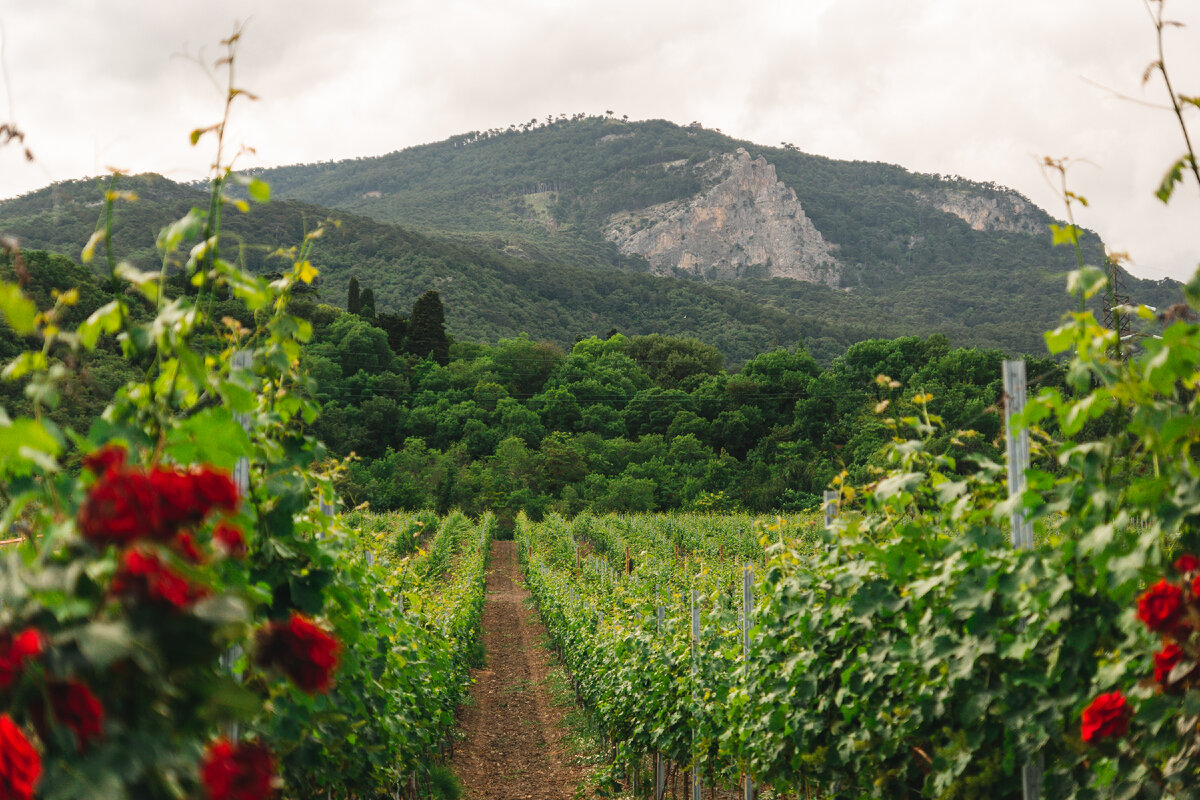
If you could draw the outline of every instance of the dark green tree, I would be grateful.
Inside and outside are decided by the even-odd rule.
[[[438,292],[434,290],[428,290],[418,298],[414,304],[412,314],[410,318],[407,351],[419,357],[431,354],[437,363],[445,366],[449,361],[449,343],[445,332],[443,307]]]
[[[361,300],[359,283],[357,277],[352,276],[349,281],[347,300],[347,310],[351,313],[358,314],[361,309]]]
[[[394,352],[398,354],[404,351],[404,345],[409,329],[409,321],[407,317],[397,314],[383,312],[374,314],[374,324],[386,333],[389,346]]]
[[[361,316],[372,319],[375,315],[375,302],[373,290],[369,287],[361,290],[359,309],[357,313]]]

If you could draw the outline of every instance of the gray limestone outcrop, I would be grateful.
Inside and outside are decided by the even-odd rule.
[[[1040,235],[1047,234],[1048,219],[1043,211],[1015,192],[1009,191],[986,193],[948,187],[932,192],[912,192],[924,202],[944,212],[953,214],[966,222],[974,229],[980,231],[994,231]]]
[[[704,188],[694,196],[611,216],[605,228],[605,237],[627,256],[641,256],[649,263],[651,273],[661,275],[686,275],[712,280],[782,277],[837,287],[842,269],[834,255],[834,249],[806,216],[794,192],[777,178],[775,167],[762,157],[753,159],[743,147],[692,166]],[[687,169],[686,164],[670,164],[665,169]]]

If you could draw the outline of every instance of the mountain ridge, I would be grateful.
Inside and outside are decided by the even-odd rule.
[[[1050,215],[1011,189],[957,178],[916,174],[894,165],[842,161],[743,142],[695,125],[579,117],[538,127],[471,133],[377,157],[251,171],[272,184],[274,201],[247,214],[226,214],[227,230],[249,245],[242,254],[254,269],[268,270],[265,253],[298,241],[306,227],[330,216],[344,221],[321,242],[323,300],[342,306],[351,274],[375,290],[379,310],[405,312],[428,287],[445,292],[449,329],[460,338],[492,341],[523,332],[567,345],[577,338],[616,329],[632,334],[668,332],[695,336],[718,346],[733,364],[778,345],[790,346],[801,340],[823,362],[860,339],[943,333],[955,344],[997,347],[1008,352],[1045,352],[1040,335],[1074,305],[1064,291],[1066,273],[1075,266],[1071,251],[1050,246]],[[784,205],[791,196],[836,264],[836,282],[817,272],[813,283],[771,276],[771,248],[754,251],[776,217],[734,228],[746,239],[721,242],[731,279],[719,282],[678,279],[721,272],[693,251],[694,273],[654,265],[644,254],[604,238],[612,219],[649,209],[686,207],[706,191],[703,165],[740,152],[770,180],[756,184]],[[0,233],[19,235],[27,246],[77,257],[96,223],[101,192],[95,181],[64,182],[0,204]],[[118,242],[125,256],[146,269],[160,266],[153,245],[156,229],[201,203],[198,188],[157,178],[125,177],[119,183],[140,193],[140,202],[118,206]],[[1132,300],[1165,307],[1179,295],[1179,284],[1126,277]],[[1098,236],[1084,236],[1085,255],[1095,264],[1104,256]],[[737,216],[736,199],[715,210]],[[748,255],[735,263],[737,248]]]

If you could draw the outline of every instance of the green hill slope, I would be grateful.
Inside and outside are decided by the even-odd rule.
[[[460,339],[490,342],[520,333],[564,344],[614,329],[631,335],[657,333],[692,336],[716,345],[734,366],[759,352],[802,340],[823,363],[862,338],[945,333],[952,343],[1042,353],[1041,333],[1072,305],[1061,287],[1075,260],[1069,249],[1050,247],[1049,216],[1003,187],[915,174],[891,165],[840,161],[733,140],[716,131],[661,122],[626,123],[604,118],[576,118],[538,127],[470,134],[376,158],[265,170],[276,199],[245,214],[226,212],[226,229],[240,245],[238,257],[255,270],[270,271],[270,252],[299,242],[305,230],[332,216],[343,223],[322,240],[317,252],[323,301],[343,306],[350,276],[374,291],[378,311],[406,313],[416,297],[431,287],[443,296],[450,333]],[[650,276],[646,259],[621,253],[604,235],[611,214],[689,200],[703,188],[699,165],[739,147],[764,159],[831,247],[840,266],[839,289],[789,279],[745,279],[722,283]],[[102,188],[94,181],[72,181],[0,203],[0,233],[17,235],[25,247],[55,251],[77,259],[101,212]],[[115,221],[117,256],[148,270],[161,265],[152,243],[159,227],[205,201],[201,189],[149,175],[120,181],[140,199],[118,205]],[[1127,279],[1132,299],[1161,307],[1175,301],[1178,284]],[[1099,240],[1089,236],[1086,249],[1093,262],[1101,256]]]
[[[734,365],[779,345],[792,345],[808,337],[824,339],[828,359],[852,342],[878,335],[892,335],[902,328],[853,321],[860,313],[845,313],[846,322],[809,316],[799,310],[776,306],[738,289],[633,273],[534,263],[483,248],[428,236],[361,216],[282,199],[254,207],[247,215],[229,211],[225,215],[226,253],[238,242],[237,256],[252,270],[265,273],[278,267],[269,254],[300,241],[305,230],[332,216],[341,222],[321,239],[316,256],[321,300],[344,306],[350,276],[373,290],[379,312],[407,313],[416,297],[431,288],[438,289],[445,303],[449,333],[463,340],[492,342],[521,333],[568,346],[580,337],[603,335],[614,328],[631,335],[668,331],[713,343]],[[59,185],[0,205],[0,229],[19,238],[23,247],[61,253],[77,259],[101,212],[102,187],[88,180]],[[199,189],[175,184],[156,176],[137,176],[122,180],[121,188],[137,193],[138,200],[117,205],[114,221],[115,256],[143,269],[157,269],[161,263],[152,245],[158,229],[204,199]],[[806,285],[795,287],[811,309],[839,303],[866,312],[860,301],[824,287]]]
[[[1076,265],[1070,249],[1051,247],[1051,216],[1016,193],[996,185],[915,173],[888,164],[838,161],[785,148],[763,147],[696,126],[682,127],[665,121],[629,122],[587,116],[530,128],[472,133],[374,158],[264,170],[278,194],[358,212],[376,219],[435,232],[527,258],[582,266],[645,269],[645,261],[621,254],[603,235],[609,215],[692,197],[702,186],[688,166],[741,147],[769,162],[835,252],[842,267],[841,286],[862,297],[862,306],[910,331],[943,331],[955,341],[1035,351],[1041,347],[1036,332],[1052,325],[1068,304],[1062,294],[1065,274]],[[788,306],[812,294],[792,281],[757,281],[733,284],[765,300]],[[1162,307],[1178,300],[1178,284],[1172,281],[1146,281],[1124,276],[1132,300]],[[1088,263],[1100,263],[1104,254],[1097,236],[1084,238]]]

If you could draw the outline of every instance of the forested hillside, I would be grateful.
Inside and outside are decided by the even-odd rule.
[[[450,341],[443,320],[455,315],[437,291],[426,292],[403,314],[375,310],[373,287],[364,283],[349,300],[357,314],[322,303],[312,292],[296,295],[292,310],[312,323],[313,336],[300,355],[306,393],[320,408],[311,428],[335,457],[356,456],[339,478],[339,493],[354,506],[367,501],[374,509],[461,509],[471,514],[492,510],[508,521],[520,510],[529,514],[688,509],[794,510],[814,507],[828,481],[845,470],[852,481],[871,481],[881,445],[890,438],[885,416],[916,413],[910,398],[916,392],[933,394],[932,410],[944,416],[948,438],[961,427],[982,432],[977,448],[997,457],[1001,351],[953,348],[943,336],[866,340],[853,345],[824,368],[801,346],[769,349],[733,367],[716,347],[693,338],[664,334],[591,336],[569,348],[523,335],[488,344]],[[135,376],[140,365],[125,359],[114,341],[71,363],[49,417],[64,428],[88,429],[118,384]],[[72,287],[80,289],[76,303],[61,310],[63,323],[78,322],[114,298],[104,283],[63,256],[30,250],[23,254],[28,293],[47,306]],[[254,324],[243,305],[225,295],[213,298],[210,318]],[[1062,369],[1048,358],[1033,358],[1029,372],[1038,385],[1060,385]],[[26,413],[29,401],[21,382],[6,381],[0,399],[9,413]],[[139,318],[154,312],[148,300],[125,294],[132,315]],[[16,354],[24,343],[4,327],[0,355]],[[221,347],[216,328],[197,337],[197,344],[216,354]],[[19,279],[12,257],[0,255],[0,278]],[[187,290],[177,281],[168,284],[171,295]]]
[[[770,163],[825,239],[833,245],[842,268],[841,286],[869,299],[874,312],[902,318],[905,332],[945,332],[958,342],[979,342],[1014,350],[1041,350],[1029,332],[1052,325],[1062,309],[1059,290],[1066,272],[1075,267],[1073,253],[1053,246],[1048,227],[1055,219],[1010,189],[960,178],[920,174],[890,164],[840,161],[798,151],[793,146],[769,147],[734,139],[695,123],[684,127],[661,120],[631,123],[611,118],[577,115],[457,136],[375,158],[272,169],[262,172],[279,194],[365,214],[384,221],[451,234],[535,260],[640,270],[645,263],[623,255],[602,235],[609,216],[691,196],[701,188],[696,175],[685,167],[741,147]],[[1133,300],[1162,307],[1178,301],[1177,283],[1139,280],[1124,276]],[[767,299],[781,300],[805,291],[787,281],[735,285]],[[1089,263],[1102,264],[1103,250],[1097,237],[1084,237],[1084,252]],[[911,328],[923,317],[932,327]]]
[[[695,337],[718,348],[735,365],[761,352],[811,339],[815,351],[825,362],[854,342],[874,336],[895,336],[906,330],[928,333],[934,329],[919,319],[880,319],[862,299],[821,286],[797,284],[788,302],[777,304],[742,289],[611,270],[599,271],[565,265],[538,264],[481,247],[429,236],[364,217],[293,201],[273,201],[243,214],[228,210],[223,224],[239,246],[233,254],[253,272],[268,273],[284,263],[271,254],[302,239],[303,232],[332,217],[340,221],[321,238],[315,257],[322,272],[317,287],[321,301],[344,307],[351,276],[372,289],[379,312],[407,313],[415,299],[429,289],[437,289],[445,301],[449,334],[463,341],[490,342],[523,334],[569,347],[575,340],[616,330],[630,335],[669,332]],[[105,187],[97,182],[75,181],[0,204],[0,230],[18,237],[23,246],[59,252],[77,260],[96,224]],[[115,256],[145,270],[157,270],[162,265],[153,244],[159,228],[200,201],[199,192],[152,175],[121,179],[117,188],[136,194],[137,200],[118,203],[114,220]]]
[[[462,137],[376,159],[282,169],[268,175],[282,194],[317,195],[339,209],[279,198],[243,214],[227,209],[224,222],[239,243],[235,256],[252,271],[269,272],[279,267],[270,255],[325,219],[339,220],[318,245],[320,301],[344,307],[351,276],[372,289],[377,311],[403,314],[424,291],[436,288],[446,304],[448,332],[458,340],[490,343],[523,334],[568,348],[578,339],[617,331],[630,336],[663,333],[693,337],[716,347],[734,367],[762,352],[801,343],[824,365],[855,342],[878,337],[944,334],[953,345],[993,347],[1009,352],[1044,353],[1039,331],[1052,326],[1068,305],[1060,289],[1073,258],[1065,248],[1052,249],[1040,225],[1049,218],[1025,209],[1018,231],[977,231],[961,218],[914,199],[919,194],[982,192],[1003,207],[1004,190],[908,173],[897,167],[831,161],[790,150],[764,150],[801,196],[809,215],[836,245],[847,289],[783,279],[747,279],[722,284],[643,274],[598,236],[603,215],[623,205],[660,201],[695,189],[653,165],[656,160],[734,143],[715,132],[660,123],[637,124],[631,133],[602,133],[625,123],[586,118],[512,133]],[[78,258],[101,213],[105,182],[84,180],[62,183],[0,204],[0,232],[18,237],[22,245]],[[153,176],[122,177],[115,186],[138,197],[117,203],[114,219],[115,257],[151,271],[162,266],[153,244],[159,227],[201,202],[200,190]],[[1176,301],[1178,285],[1126,279],[1132,299],[1161,307]],[[358,214],[404,217],[406,227]]]

